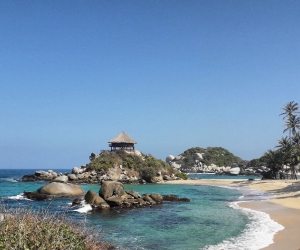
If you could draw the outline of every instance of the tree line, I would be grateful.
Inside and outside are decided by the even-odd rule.
[[[299,107],[297,102],[291,101],[282,108],[283,112],[279,115],[284,117],[283,118],[285,129],[283,130],[283,134],[289,133],[283,137],[279,140],[275,150],[269,150],[263,155],[262,159],[270,170],[268,178],[286,178],[290,175],[290,179],[298,179],[296,174],[298,170],[298,166],[300,162],[300,126]]]

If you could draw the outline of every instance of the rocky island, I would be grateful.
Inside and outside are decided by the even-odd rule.
[[[52,170],[44,171],[39,170],[32,174],[23,176],[19,181],[47,181],[77,183],[83,183],[100,184],[104,181],[117,181],[125,184],[142,183],[156,183],[168,180],[187,179],[187,176],[179,170],[175,169],[164,161],[155,158],[149,154],[144,154],[135,149],[134,146],[137,143],[123,131],[118,136],[109,141],[110,150],[101,150],[100,154],[92,153],[89,157],[90,162],[82,166],[73,168],[71,172],[63,173],[57,173]]]

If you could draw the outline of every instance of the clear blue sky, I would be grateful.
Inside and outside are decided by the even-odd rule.
[[[248,160],[262,156],[268,149],[273,149],[277,142],[282,137],[283,121],[279,115],[283,106],[290,101],[300,102],[300,1],[205,1],[195,0],[103,1],[99,0],[81,1],[39,1],[10,1],[0,0],[0,116],[0,168],[71,168],[87,163],[91,152],[99,153],[100,149],[108,149],[108,141],[123,131],[137,141],[136,149],[163,159],[169,154],[176,155],[191,147],[222,146],[241,158]]]

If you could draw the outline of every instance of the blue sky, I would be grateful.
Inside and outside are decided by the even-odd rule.
[[[273,149],[284,130],[280,109],[289,101],[300,102],[300,1],[202,1],[198,0],[174,1],[73,1],[0,1],[0,116],[0,168],[71,168],[87,163],[89,154],[108,148],[108,141],[123,130],[139,143],[135,147],[144,153],[149,153],[158,158],[164,159],[169,154],[177,155],[192,147],[222,146],[241,158],[248,160],[262,156],[268,149]]]

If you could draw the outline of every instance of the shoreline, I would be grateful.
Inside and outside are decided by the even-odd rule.
[[[194,179],[192,180],[172,181],[168,181],[167,184],[203,185],[225,187],[245,188],[264,192],[273,196],[271,199],[255,201],[245,201],[237,203],[241,207],[263,212],[268,214],[272,220],[282,225],[284,229],[276,233],[273,238],[274,243],[260,249],[267,250],[279,250],[283,249],[296,250],[300,249],[300,236],[299,238],[300,230],[300,180],[252,180],[254,181],[235,179],[204,179]]]

